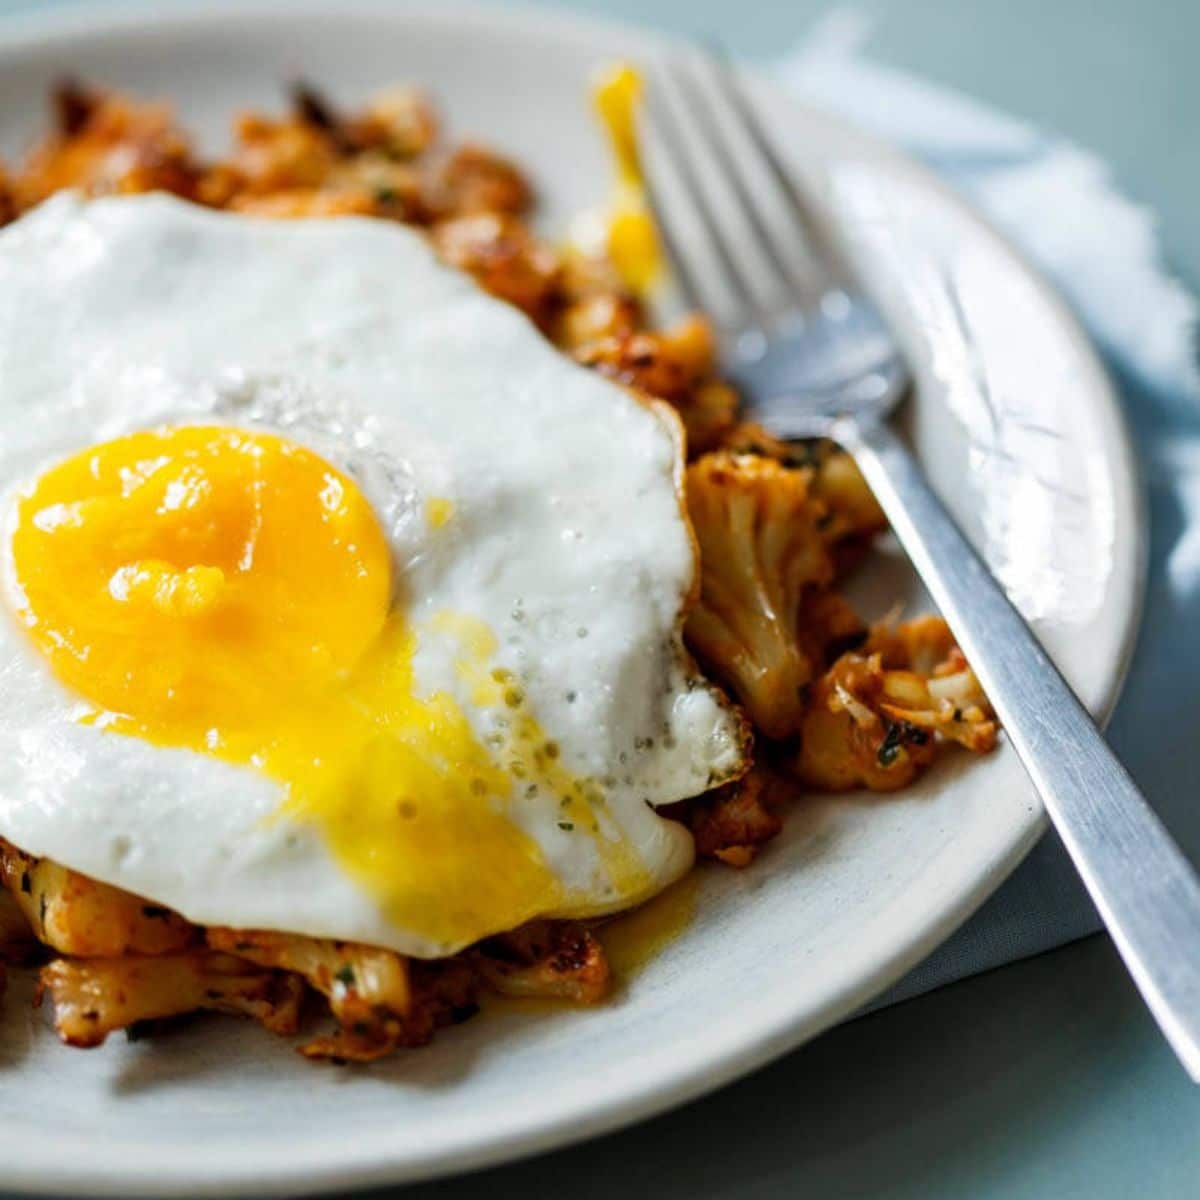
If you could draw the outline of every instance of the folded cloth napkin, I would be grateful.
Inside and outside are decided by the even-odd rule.
[[[1128,680],[1109,729],[1111,743],[1193,861],[1200,861],[1200,806],[1189,783],[1197,777],[1190,755],[1200,724],[1200,377],[1195,300],[1161,265],[1154,218],[1115,191],[1104,162],[1076,146],[958,95],[868,61],[860,52],[869,25],[854,12],[841,10],[828,17],[776,71],[786,84],[807,100],[845,116],[913,154],[959,190],[1009,236],[1059,288],[1094,338],[1121,390],[1148,487],[1151,534],[1149,578],[1142,632]],[[1100,929],[1100,921],[1054,832],[1050,832],[1006,883],[967,924],[872,1007],[905,999],[959,978],[1059,946]]]

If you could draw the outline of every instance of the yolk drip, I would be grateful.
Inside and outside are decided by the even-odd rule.
[[[11,548],[18,616],[60,680],[90,704],[84,720],[164,746],[185,747],[256,768],[286,786],[285,814],[316,826],[338,862],[371,893],[393,925],[443,945],[458,945],[562,906],[569,899],[532,840],[511,817],[522,793],[506,756],[527,742],[553,758],[544,734],[518,704],[522,727],[505,737],[500,757],[482,744],[457,701],[447,693],[417,696],[413,664],[418,638],[393,602],[394,584],[389,545],[368,502],[353,482],[311,451],[272,435],[206,425],[135,433],[85,451],[46,471],[19,502]],[[505,704],[505,688],[488,673],[494,642],[483,626],[459,641],[459,669],[493,685],[472,697],[472,703]],[[612,871],[618,889],[636,884],[631,875]],[[529,781],[546,786],[531,755]]]
[[[698,904],[698,872],[692,872],[636,909],[623,913],[600,928],[598,932],[611,967],[621,979],[628,979],[684,933],[695,917]]]
[[[660,275],[662,260],[653,220],[647,202],[637,134],[637,113],[642,91],[642,82],[636,71],[627,64],[618,64],[602,70],[593,87],[593,101],[607,135],[616,168],[616,182],[607,220],[607,253],[623,281],[639,295],[649,290]]]

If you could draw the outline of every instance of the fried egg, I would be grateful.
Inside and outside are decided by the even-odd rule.
[[[676,880],[692,863],[691,835],[654,810],[737,775],[742,766],[742,725],[723,697],[696,673],[681,644],[681,619],[695,581],[694,549],[680,502],[681,438],[671,417],[560,355],[522,315],[437,262],[420,233],[364,218],[278,223],[205,210],[162,195],[85,200],[61,194],[0,233],[0,758],[0,834],[21,848],[175,909],[197,923],[337,937],[435,957],[538,916],[593,916],[636,904]]]

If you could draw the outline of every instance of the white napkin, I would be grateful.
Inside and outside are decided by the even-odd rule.
[[[810,102],[835,111],[914,154],[961,191],[1018,245],[1059,288],[1095,339],[1122,390],[1148,485],[1151,522],[1150,576],[1142,636],[1109,736],[1115,748],[1194,862],[1200,857],[1200,805],[1195,798],[1195,740],[1200,728],[1200,367],[1197,360],[1196,300],[1162,266],[1154,216],[1117,192],[1106,164],[1085,150],[959,95],[866,60],[860,52],[870,24],[852,10],[836,10],[777,69],[783,81]],[[1051,833],[973,919],[878,1003],[890,1003],[973,973],[1046,950],[1099,929],[1101,924],[1056,837]]]

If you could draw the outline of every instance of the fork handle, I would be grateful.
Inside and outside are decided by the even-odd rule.
[[[1200,1083],[1200,880],[1016,609],[939,500],[909,450],[893,430],[881,422],[864,423],[847,419],[836,422],[831,436],[853,455],[906,551],[967,656],[1041,798],[1129,970],[1165,1036],[1193,1080]]]

